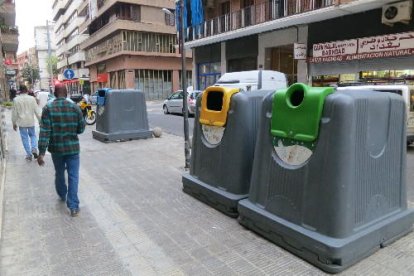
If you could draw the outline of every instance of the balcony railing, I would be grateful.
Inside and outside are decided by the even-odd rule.
[[[212,36],[259,24],[270,21],[289,16],[331,6],[335,4],[336,0],[272,0],[268,2],[250,6],[243,9],[226,14],[203,22],[202,24],[193,26],[187,28],[187,36],[186,40],[190,41]]]

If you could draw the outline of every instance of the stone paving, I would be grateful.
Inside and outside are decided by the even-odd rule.
[[[237,221],[222,214],[182,192],[181,175],[183,171],[184,157],[183,142],[181,137],[165,134],[161,138],[106,144],[92,139],[91,131],[94,127],[87,127],[85,134],[81,135],[81,167],[80,188],[81,212],[79,217],[71,218],[63,204],[59,202],[54,190],[53,164],[47,154],[45,167],[38,167],[36,163],[24,161],[24,153],[18,134],[9,130],[8,140],[9,148],[4,196],[4,208],[2,238],[0,250],[0,275],[325,275],[320,270],[239,225]],[[342,273],[344,275],[414,275],[414,232],[388,246]]]

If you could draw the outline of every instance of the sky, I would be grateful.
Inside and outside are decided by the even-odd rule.
[[[16,24],[19,30],[19,41],[18,54],[23,52],[34,46],[34,26],[46,26],[46,20],[52,21],[52,7],[54,0],[15,0],[16,14]]]

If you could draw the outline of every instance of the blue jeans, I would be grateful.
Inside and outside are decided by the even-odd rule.
[[[35,131],[35,127],[34,126],[32,127],[19,127],[19,130],[22,142],[27,156],[31,156],[32,154],[32,150],[37,150],[37,139]],[[29,143],[29,139],[30,137],[30,141]]]
[[[77,193],[78,193],[79,173],[80,161],[79,154],[73,155],[60,155],[52,154],[52,158],[55,169],[55,186],[57,194],[59,195],[61,199],[66,200],[67,207],[70,209],[79,209],[79,201]],[[68,186],[66,186],[65,179],[65,170],[67,170],[68,176]]]

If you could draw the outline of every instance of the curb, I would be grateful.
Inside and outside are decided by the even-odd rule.
[[[7,141],[6,127],[4,126],[6,125],[5,120],[5,109],[3,108],[1,109],[0,126],[1,130],[0,131],[1,134],[0,141],[4,147],[3,150],[4,150],[1,162],[0,174],[1,178],[0,183],[0,242],[2,239],[2,225],[4,210],[3,212],[4,200],[4,191],[6,175],[6,165],[7,161],[6,154],[8,150]],[[1,139],[5,139],[2,142]]]

